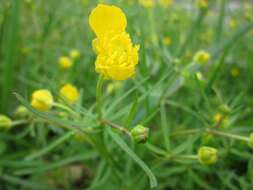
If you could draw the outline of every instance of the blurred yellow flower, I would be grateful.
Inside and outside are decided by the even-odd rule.
[[[75,103],[78,99],[79,97],[79,93],[76,87],[71,84],[65,84],[65,85],[61,87],[60,92],[61,97],[66,101],[71,104]]]
[[[125,30],[127,23],[125,15],[119,7],[99,4],[92,12],[89,17],[89,22],[92,29],[96,34],[97,38],[93,40],[92,45],[94,50],[97,55],[97,58],[95,63],[96,71],[104,76],[105,79],[120,80],[125,80],[131,77],[135,74],[135,67],[138,63],[138,55],[139,45],[133,45],[129,34],[125,32]]]
[[[195,54],[193,58],[194,62],[200,64],[204,64],[208,62],[210,58],[210,54],[207,52],[203,50],[200,50],[196,53]]]
[[[54,102],[53,97],[50,91],[45,89],[42,89],[34,91],[32,95],[31,106],[36,109],[40,111],[46,111],[50,110],[53,105]]]
[[[138,1],[140,5],[146,8],[151,8],[155,6],[155,0],[140,0]]]
[[[69,52],[69,56],[73,59],[75,60],[80,58],[81,55],[79,50],[75,49],[73,49]]]
[[[168,36],[166,37],[164,37],[163,42],[163,44],[169,46],[167,45],[171,45],[172,41],[172,39]]]
[[[58,63],[60,68],[62,69],[66,69],[70,68],[73,64],[73,63],[70,57],[66,56],[63,56],[59,58]]]
[[[197,6],[200,8],[207,8],[208,6],[208,0],[197,0]]]
[[[161,6],[165,8],[166,8],[172,5],[174,1],[175,0],[160,0],[158,1]]]
[[[233,77],[238,77],[240,74],[240,70],[237,68],[232,68],[230,72]]]
[[[238,23],[236,19],[231,19],[229,22],[229,27],[232,29],[236,29],[238,27]]]
[[[218,112],[218,113],[215,114],[213,118],[213,119],[216,123],[220,123],[221,122],[223,118],[222,114]]]

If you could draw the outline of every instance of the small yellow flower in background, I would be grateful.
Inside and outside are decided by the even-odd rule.
[[[174,1],[175,0],[160,0],[158,1],[161,6],[165,8],[166,8],[172,5]]]
[[[92,29],[98,37],[93,40],[92,45],[94,50],[97,55],[95,66],[96,72],[100,73],[105,79],[120,80],[125,80],[131,77],[135,74],[135,67],[138,63],[138,55],[139,45],[133,45],[129,34],[125,32],[126,27],[127,23],[126,17],[123,11],[119,7],[109,5],[99,4],[91,13],[89,17],[89,23]]]
[[[167,36],[167,38],[166,36],[163,40],[164,45],[168,45],[167,46],[171,45],[172,41],[172,39],[171,38]]]
[[[113,93],[114,91],[120,88],[122,84],[120,82],[116,81],[115,81],[113,82],[112,82],[107,85],[106,92],[109,94]]]
[[[79,59],[81,55],[80,51],[76,49],[72,49],[69,53],[69,56],[74,60]]]
[[[213,116],[213,120],[217,123],[221,122],[223,118],[223,115],[222,114],[218,112],[219,113],[217,113]]]
[[[209,4],[208,5],[208,0],[197,0],[197,6],[200,8],[207,8]]]
[[[200,64],[204,64],[208,62],[210,58],[210,54],[207,52],[203,50],[198,51],[196,54],[195,54],[193,58],[194,62]]]
[[[62,69],[66,69],[70,68],[73,64],[73,63],[70,57],[66,56],[63,56],[59,58],[58,63],[60,68]]]
[[[213,164],[217,162],[218,158],[217,151],[217,149],[210,147],[204,146],[200,148],[199,147],[198,154],[199,161],[201,164],[208,165]]]
[[[238,28],[238,21],[235,19],[231,19],[229,22],[229,26],[231,29],[235,29]]]
[[[3,129],[9,129],[10,128],[12,124],[12,120],[8,117],[4,115],[0,115],[0,128]]]
[[[155,0],[140,0],[138,1],[140,5],[146,8],[150,8],[154,7],[156,3]]]
[[[232,68],[230,72],[233,77],[238,77],[240,74],[240,70],[237,68]]]
[[[47,111],[51,109],[53,105],[54,102],[53,97],[50,91],[45,89],[42,89],[34,91],[32,95],[31,106],[36,109],[40,111]]]
[[[79,97],[79,93],[76,87],[71,84],[65,84],[65,85],[61,87],[60,92],[61,97],[69,103],[71,104],[75,103],[78,99]]]

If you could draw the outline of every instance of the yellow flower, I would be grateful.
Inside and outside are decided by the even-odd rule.
[[[65,85],[61,87],[60,92],[61,97],[69,103],[71,104],[75,103],[78,99],[79,97],[79,93],[76,87],[70,84],[65,84]]]
[[[233,77],[238,77],[240,74],[240,70],[237,68],[232,68],[230,72]]]
[[[139,4],[144,7],[147,8],[151,8],[155,6],[155,0],[139,0]]]
[[[203,9],[208,7],[208,0],[197,0],[197,5],[199,8],[203,8]]]
[[[213,118],[213,120],[217,123],[221,122],[223,118],[222,114],[218,112],[218,113],[215,114]]]
[[[125,32],[125,30],[127,23],[126,18],[122,10],[115,6],[103,5],[99,4],[92,12],[89,18],[89,22],[92,29],[96,34],[97,38],[93,40],[92,44],[93,48],[97,55],[97,58],[95,63],[96,71],[101,74],[107,79],[118,80],[125,80],[135,74],[135,67],[138,63],[138,55],[139,45],[133,45],[129,34]]]
[[[60,68],[65,69],[66,69],[70,68],[73,64],[72,60],[68,57],[67,56],[63,56],[59,58],[58,63],[60,67]]]
[[[167,38],[166,36],[163,40],[164,45],[168,45],[166,46],[171,45],[172,41],[172,39],[171,38],[167,36]]]
[[[45,89],[42,89],[34,91],[32,95],[31,106],[36,109],[40,111],[46,111],[50,110],[53,105],[54,102],[53,97],[50,91]]]
[[[210,54],[207,52],[203,50],[198,51],[196,54],[195,54],[193,58],[194,62],[200,64],[204,64],[208,62],[210,58]]]
[[[159,4],[163,7],[166,8],[173,4],[173,1],[175,0],[159,0]]]
[[[75,49],[72,49],[69,54],[70,57],[75,60],[80,58],[81,55],[79,50]]]

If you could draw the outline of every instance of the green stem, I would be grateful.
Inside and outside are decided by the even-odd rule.
[[[78,114],[70,108],[69,107],[64,105],[60,103],[54,102],[53,105],[54,106],[58,108],[62,109],[76,116],[78,116]]]
[[[103,78],[100,74],[100,76],[97,83],[96,90],[96,104],[97,118],[99,122],[102,118],[102,100],[101,102],[102,95],[103,79]]]
[[[249,138],[247,137],[242,136],[228,133],[223,132],[215,130],[209,129],[205,130],[211,134],[222,136],[235,139],[244,141],[248,142],[249,140]]]

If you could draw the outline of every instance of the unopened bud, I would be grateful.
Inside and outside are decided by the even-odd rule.
[[[217,151],[217,149],[211,147],[203,146],[204,147],[200,147],[198,151],[198,155],[199,161],[200,163],[206,165],[210,165],[216,163],[218,158]]]
[[[15,111],[14,116],[17,118],[23,118],[27,116],[28,116],[29,112],[27,108],[24,106],[20,105],[20,107],[19,105]]]
[[[138,143],[145,143],[147,141],[149,134],[149,128],[147,128],[141,125],[138,125],[136,126],[132,129],[130,133],[131,133],[131,136],[134,141]]]
[[[12,122],[10,118],[4,115],[0,115],[0,128],[5,129],[9,129],[11,126]]]

